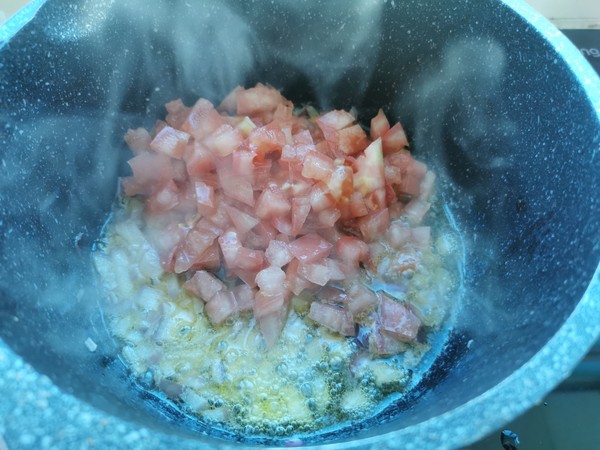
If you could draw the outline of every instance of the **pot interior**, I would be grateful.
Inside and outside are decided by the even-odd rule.
[[[318,434],[305,443],[357,439],[410,428],[452,410],[495,387],[539,352],[572,314],[594,276],[600,257],[600,232],[598,187],[600,127],[597,111],[571,65],[536,28],[503,3],[458,1],[448,5],[414,1],[394,2],[326,1],[310,2],[154,2],[151,8],[139,0],[94,3],[57,0],[45,3],[33,20],[0,49],[0,134],[3,174],[0,184],[0,253],[3,268],[0,275],[0,335],[18,352],[67,391],[109,411],[172,431],[237,439],[223,431],[210,429],[147,391],[129,376],[103,326],[89,253],[111,209],[119,177],[128,173],[122,137],[128,128],[148,127],[164,115],[163,104],[179,96],[189,105],[201,96],[218,103],[234,86],[268,82],[296,103],[309,102],[320,108],[355,108],[364,122],[381,108],[404,124],[416,156],[434,167],[442,181],[444,202],[460,230],[464,245],[464,299],[447,346],[430,373],[408,399],[359,424]],[[94,354],[72,342],[83,342],[91,336],[103,351]],[[282,444],[276,439],[258,443]]]

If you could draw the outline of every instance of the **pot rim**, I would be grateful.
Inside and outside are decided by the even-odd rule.
[[[497,385],[458,407],[420,423],[377,436],[342,442],[305,447],[308,448],[334,450],[373,446],[388,443],[395,446],[402,441],[404,449],[438,449],[462,447],[479,439],[509,422],[543,399],[552,389],[569,376],[577,364],[585,355],[600,335],[600,262],[582,298],[568,318],[549,341],[529,360]],[[507,7],[518,15],[526,23],[532,26],[561,57],[584,90],[598,121],[598,133],[600,142],[600,78],[576,47],[549,21],[522,0],[499,0]],[[33,0],[0,26],[0,49],[34,17],[47,0]],[[593,154],[593,159],[600,151],[599,147]],[[220,447],[213,441],[210,445]]]

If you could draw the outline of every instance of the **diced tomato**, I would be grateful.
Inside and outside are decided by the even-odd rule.
[[[212,246],[216,239],[223,231],[206,219],[202,219],[189,231],[180,243],[174,255],[175,259],[174,273],[182,273],[199,264],[201,260],[206,258],[205,252]]]
[[[354,155],[364,150],[369,144],[366,133],[365,132],[360,125],[357,124],[338,131],[337,135],[338,145],[337,150],[347,155]]]
[[[272,120],[278,124],[281,128],[290,126],[293,119],[293,106],[291,102],[277,104],[273,116]],[[291,137],[291,130],[288,129],[290,133],[290,139]]]
[[[134,175],[120,180],[124,193],[144,200],[144,232],[159,257],[164,271],[186,274],[185,288],[207,302],[205,310],[210,322],[218,326],[241,311],[253,311],[268,349],[276,343],[285,322],[291,293],[298,295],[309,290],[328,304],[313,301],[309,316],[319,324],[348,337],[356,334],[355,314],[372,323],[380,298],[361,283],[345,281],[360,279],[361,263],[379,275],[415,270],[431,240],[429,227],[418,226],[429,209],[435,178],[426,165],[413,159],[407,149],[406,134],[399,123],[391,127],[382,109],[371,121],[370,138],[351,113],[339,110],[311,119],[305,111],[295,115],[294,106],[272,87],[259,84],[252,89],[235,88],[219,106],[219,110],[236,116],[221,115],[208,100],[200,99],[189,109],[178,99],[167,104],[167,121],[158,121],[150,133],[142,129],[130,130],[125,138],[135,155],[129,162]],[[384,355],[398,353],[406,346],[402,341],[414,340],[421,322],[414,322],[411,309],[389,298],[380,305],[368,342],[373,353]],[[223,282],[209,271],[225,273]],[[330,287],[340,281],[347,285],[346,289]],[[402,220],[390,225],[390,217]]]
[[[174,174],[170,158],[162,154],[147,152],[143,152],[131,158],[128,162],[132,170],[134,178],[137,184],[145,190],[151,188],[157,185],[161,185],[173,179]]]
[[[386,235],[388,242],[393,246],[397,248],[401,248],[406,245],[413,245],[419,248],[427,248],[430,244],[431,231],[429,227],[422,226],[418,227],[407,227],[400,223],[396,222],[391,224]]]
[[[347,309],[355,316],[363,314],[367,314],[373,311],[377,308],[379,301],[376,294],[364,285],[357,283],[355,283],[347,289]]]
[[[166,184],[149,196],[146,202],[146,210],[150,213],[155,214],[164,212],[174,208],[178,205],[180,198],[179,190],[173,180],[169,180]]]
[[[238,251],[236,259],[234,264],[229,267],[232,268],[238,268],[242,270],[253,271],[260,270],[264,265],[264,251],[241,247]]]
[[[387,155],[388,154],[401,150],[408,146],[408,141],[404,130],[401,124],[398,122],[385,133],[382,136],[382,141],[383,153]]]
[[[370,136],[373,141],[383,136],[390,128],[390,124],[385,114],[382,109],[379,109],[378,114],[374,117],[371,120]]]
[[[340,130],[344,128],[353,124],[356,119],[352,114],[343,110],[333,110],[317,118],[317,123],[324,133],[329,129]]]
[[[258,318],[260,329],[264,339],[266,348],[269,349],[273,347],[277,342],[285,323],[287,316],[287,303],[284,309]]]
[[[311,209],[318,213],[324,210],[331,208],[335,205],[335,200],[333,196],[329,191],[327,186],[323,183],[317,183],[313,185],[310,194],[310,203]]]
[[[351,197],[354,192],[354,184],[352,167],[341,165],[340,166],[336,166],[332,173],[329,181],[327,185],[330,193],[336,201],[341,202],[349,201],[347,200]]]
[[[146,233],[149,241],[159,254],[162,267],[167,272],[172,272],[174,263],[174,255],[178,247],[180,242],[186,235],[189,229],[180,226],[178,223],[172,222],[164,226],[158,224],[155,226],[147,217],[147,222],[150,222]]]
[[[237,306],[234,294],[230,290],[224,289],[215,294],[209,302],[205,306],[205,311],[210,321],[214,325],[220,325],[238,312],[238,306]]]
[[[220,268],[221,264],[221,256],[218,242],[215,240],[212,245],[208,248],[200,255],[196,257],[194,263],[193,268],[210,270],[211,271],[216,271]]]
[[[393,165],[387,164],[387,160],[384,158],[384,175],[386,183],[393,185],[400,185],[402,182],[402,169]],[[396,154],[392,155],[395,156]]]
[[[319,324],[331,330],[344,336],[356,336],[356,327],[351,313],[335,306],[322,304],[317,302],[312,302],[309,311],[308,317]]]
[[[142,194],[146,191],[149,191],[149,188],[144,190],[144,187],[137,182],[133,176],[120,177],[120,185],[123,192],[126,196],[131,197]]]
[[[185,107],[185,106],[181,99],[177,99],[172,101],[165,104],[165,107],[168,113],[165,120],[171,127],[179,129],[189,114],[190,108]]]
[[[256,282],[261,292],[266,295],[275,295],[280,294],[284,295],[287,290],[285,286],[285,273],[280,267],[270,266],[257,273]]]
[[[240,241],[239,236],[237,231],[233,229],[229,229],[224,232],[218,239],[223,256],[225,260],[225,264],[230,268],[236,268],[236,260],[238,256],[239,251],[242,246]]]
[[[236,92],[237,114],[251,116],[267,112],[273,112],[279,104],[287,103],[287,100],[283,97],[279,91],[273,88],[259,83],[255,87]]]
[[[390,223],[389,212],[387,208],[370,213],[369,215],[358,219],[361,233],[363,237],[366,241],[372,241],[382,236],[388,228]]]
[[[315,144],[315,148],[317,152],[331,158],[335,158],[338,156],[336,152],[330,150],[330,146],[328,141],[319,141]],[[336,139],[336,144],[334,145],[337,145],[337,141]],[[336,134],[337,136],[337,132],[335,132]]]
[[[314,233],[310,233],[291,242],[288,246],[291,254],[303,263],[309,263],[327,257],[333,245],[320,237],[320,236]]]
[[[361,193],[357,191],[352,193],[350,198],[349,209],[349,214],[348,218],[354,218],[366,216],[369,212]]]
[[[253,179],[254,167],[254,163],[253,161],[256,155],[255,153],[247,150],[241,149],[236,149],[232,154],[232,168],[234,176],[241,176],[247,179]]]
[[[246,116],[242,119],[236,124],[236,128],[240,130],[245,139],[246,138],[250,135],[253,130],[257,128],[257,125],[247,116]]]
[[[237,113],[237,95],[245,90],[242,87],[238,85],[224,98],[217,108],[218,111],[227,113],[231,115]]]
[[[436,176],[434,172],[428,170],[425,175],[421,183],[420,187],[420,191],[419,198],[427,202],[431,199],[433,193],[435,182]]]
[[[329,273],[330,280],[337,281],[341,281],[346,279],[346,274],[349,273],[348,268],[338,261],[330,258],[326,258],[324,262],[328,269]]]
[[[284,326],[287,315],[287,311],[284,307],[284,309],[265,315],[260,316],[257,318],[261,332],[267,349],[272,348],[277,342]]]
[[[237,231],[240,236],[244,236],[259,223],[259,220],[251,215],[244,212],[232,206],[224,205],[225,209],[230,219]]]
[[[264,190],[271,182],[271,171],[273,164],[272,160],[267,159],[262,161],[255,161],[254,165],[253,174],[253,186],[254,190]]]
[[[352,236],[343,236],[335,243],[335,254],[339,260],[353,267],[358,268],[360,262],[366,262],[369,257],[369,247],[364,241]]]
[[[289,263],[293,258],[293,256],[290,252],[286,243],[279,240],[271,240],[265,252],[265,256],[270,265],[277,267],[282,267]]]
[[[262,192],[257,199],[255,212],[258,217],[263,219],[271,217],[279,217],[288,213],[291,209],[291,204],[285,197],[278,186],[274,184],[272,184],[264,190]]]
[[[153,138],[165,127],[169,125],[164,121],[160,120],[159,120],[157,120],[153,128],[150,133],[152,139]]]
[[[254,291],[251,287],[246,284],[242,284],[235,287],[231,290],[234,295],[239,312],[251,311],[253,310],[254,300]]]
[[[319,262],[307,263],[308,264],[301,263],[298,268],[298,274],[306,280],[311,282],[320,286],[325,286],[331,278],[331,272],[328,266],[323,261]]]
[[[285,135],[280,128],[272,124],[254,129],[250,134],[248,138],[251,148],[256,151],[257,155],[263,156],[274,151],[281,151],[282,149],[287,143]]]
[[[419,195],[421,191],[421,184],[423,181],[427,172],[427,166],[423,163],[413,159],[411,163],[407,168],[399,188],[401,192],[402,192],[415,197]]]
[[[201,205],[198,205],[198,210],[199,214],[204,216],[209,217],[211,222],[223,230],[231,227],[232,224],[225,208],[226,204],[221,196],[217,196],[215,199],[216,206],[213,208],[201,207]]]
[[[387,193],[385,186],[382,188],[378,188],[368,194],[363,198],[366,206],[369,211],[376,211],[384,209],[387,205],[386,200],[388,198]]]
[[[383,158],[382,149],[382,143],[379,138],[370,144],[365,150],[364,154],[359,156],[356,162],[357,171],[354,177],[354,183],[363,196],[364,196],[378,189],[385,187]]]
[[[262,290],[260,290],[255,293],[253,303],[253,307],[255,316],[259,318],[281,311],[285,304],[285,298],[283,293],[271,294],[267,294]]]
[[[210,172],[215,169],[215,159],[212,153],[196,140],[192,146],[188,145],[184,158],[186,163],[186,168],[189,175],[191,177],[201,176]]]
[[[303,130],[293,135],[293,143],[297,145],[299,144],[302,145],[302,144],[307,145],[314,145],[314,141],[311,134],[310,135],[310,131],[306,130]]]
[[[248,286],[255,289],[257,285],[255,280],[259,270],[254,271],[244,270],[237,268],[230,271],[227,273],[238,278],[244,283]]]
[[[396,335],[386,332],[376,320],[372,326],[368,341],[369,345],[369,351],[374,354],[386,356],[394,355],[402,352],[406,350],[406,343],[400,341]]]
[[[281,157],[280,160],[284,162],[295,162],[302,163],[308,153],[315,152],[316,154],[316,147],[311,144],[297,144],[291,145],[287,144],[283,146]]]
[[[265,221],[262,221],[256,226],[254,230],[260,239],[260,248],[266,248],[271,240],[276,239],[276,237],[279,233],[271,224]]]
[[[201,270],[194,273],[192,277],[184,283],[183,287],[205,302],[210,301],[216,293],[222,290],[226,290],[225,284],[214,275],[204,270]]]
[[[254,206],[254,191],[251,182],[243,177],[234,175],[232,169],[227,167],[225,167],[218,170],[219,181],[223,189],[224,194],[231,199],[239,201],[249,206]]]
[[[191,134],[196,140],[201,141],[212,133],[222,125],[227,124],[227,120],[218,113],[212,104],[212,103],[205,99],[199,99],[190,111],[188,116],[181,126],[181,130]]]
[[[302,172],[302,176],[313,179],[320,180],[326,183],[328,182],[335,168],[335,165],[333,160],[327,156],[317,152],[308,152],[304,158]]]
[[[212,187],[201,181],[195,181],[194,185],[196,200],[199,205],[211,208],[215,206],[214,203],[214,190]]]
[[[150,150],[150,143],[152,140],[152,138],[147,130],[143,128],[138,128],[136,129],[129,129],[126,134],[124,139],[130,149],[136,154],[141,152]]]
[[[319,226],[327,228],[333,228],[338,220],[341,216],[340,210],[336,208],[328,209],[323,210],[318,213],[318,218]]]
[[[340,238],[344,236],[343,232],[339,231],[337,225],[336,227],[323,228],[317,229],[317,234],[332,244],[335,244]]]
[[[310,201],[309,197],[294,197],[291,202],[292,206],[292,235],[298,235],[302,229],[307,218],[311,208]]]
[[[271,223],[277,231],[282,234],[289,236],[293,236],[292,227],[292,223],[288,215],[284,216],[286,217],[275,216],[271,218]]]
[[[390,298],[382,292],[380,305],[381,325],[383,329],[393,334],[399,339],[407,342],[415,340],[421,324],[420,319],[407,307],[401,303]]]
[[[305,289],[311,289],[314,285],[312,283],[305,279],[298,273],[299,269],[300,263],[297,259],[293,259],[286,268],[286,284],[289,290],[296,295],[300,295]]]
[[[431,207],[430,203],[417,198],[412,200],[407,204],[402,212],[402,215],[407,218],[410,223],[415,225],[421,223],[424,217]]]
[[[244,137],[239,129],[235,128],[228,124],[222,125],[202,141],[205,147],[215,155],[220,157],[224,157],[231,154],[241,146]]]

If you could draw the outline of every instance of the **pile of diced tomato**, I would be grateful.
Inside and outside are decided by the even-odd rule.
[[[352,114],[338,109],[319,116],[310,115],[311,108],[297,108],[276,89],[260,84],[250,89],[235,88],[216,109],[206,98],[187,108],[179,99],[166,104],[168,115],[149,132],[144,129],[130,130],[125,139],[135,156],[129,160],[133,175],[122,179],[123,193],[143,200],[147,236],[159,254],[164,271],[184,274],[184,287],[205,303],[205,312],[215,327],[241,314],[254,314],[268,348],[276,343],[285,324],[291,297],[309,294],[311,301],[308,318],[344,336],[354,336],[362,317],[370,315],[375,353],[389,353],[389,339],[405,342],[415,339],[421,322],[409,307],[381,293],[374,293],[360,282],[363,267],[376,267],[375,259],[383,248],[419,248],[429,244],[429,227],[419,226],[428,209],[435,176],[406,149],[408,141],[400,123],[391,126],[382,110],[372,118],[368,135]]]

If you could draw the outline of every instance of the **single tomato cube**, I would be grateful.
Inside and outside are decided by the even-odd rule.
[[[390,124],[385,114],[382,109],[379,109],[378,114],[374,117],[371,120],[370,136],[373,141],[383,136],[390,128]]]
[[[302,263],[309,263],[324,258],[328,256],[333,245],[315,233],[309,233],[289,243],[288,246],[290,253]]]
[[[393,334],[402,341],[409,342],[415,340],[421,324],[420,319],[407,307],[401,303],[389,297],[385,294],[381,294],[380,312],[381,318],[381,325],[383,329]]]
[[[333,160],[327,156],[321,153],[311,151],[306,154],[304,158],[302,172],[302,176],[312,179],[320,180],[326,183],[328,182],[335,168],[335,164]]]
[[[331,330],[344,336],[356,336],[356,326],[351,313],[335,306],[323,304],[316,302],[312,302],[309,311],[308,317],[319,324]]]

